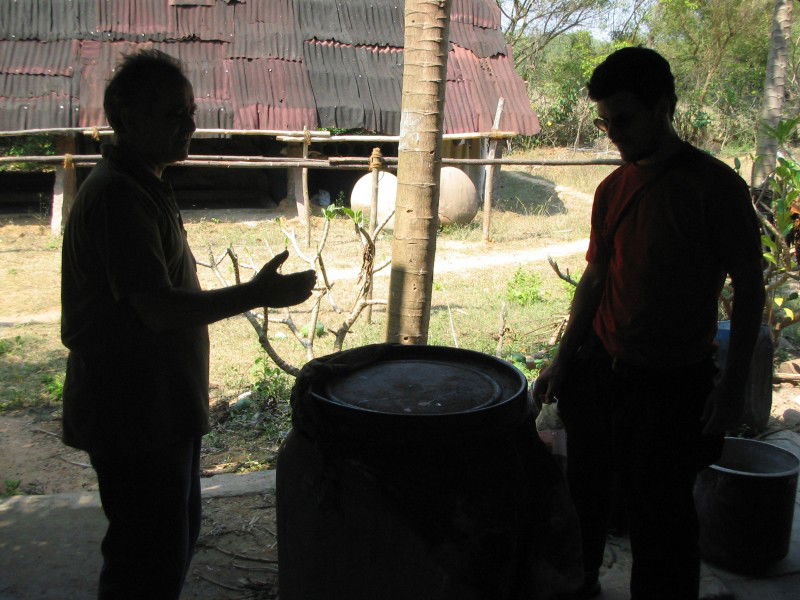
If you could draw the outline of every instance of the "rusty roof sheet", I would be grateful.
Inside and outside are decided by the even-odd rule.
[[[0,98],[0,129],[5,130],[30,129],[50,127],[72,127],[76,125],[78,109],[75,99],[68,96],[53,94],[50,94],[35,98]]]
[[[527,135],[536,135],[540,130],[538,119],[531,109],[524,83],[515,73],[510,56],[499,55],[494,57],[477,59],[473,53],[456,45],[452,45],[448,60],[447,84],[444,123],[447,132],[489,131],[492,127],[498,101],[501,96],[506,99],[499,126],[500,130],[515,131]]]
[[[451,9],[451,27],[453,22],[468,24],[481,28],[499,30],[501,23],[499,6],[494,2],[483,2],[479,0],[452,0]]]
[[[232,99],[235,107],[234,127],[242,129],[276,129],[301,130],[305,127],[312,129],[317,126],[316,108],[307,70],[302,63],[272,58],[266,58],[249,61],[233,60],[226,61],[232,72]]]
[[[35,75],[57,75],[72,76],[76,66],[75,62],[80,44],[79,40],[65,40],[48,42],[34,41],[0,41],[0,72]]]
[[[0,5],[0,40],[37,40],[44,41],[75,38],[82,38],[90,34],[90,26],[96,23],[96,9],[98,0],[4,0]]]
[[[216,2],[209,6],[174,5],[164,0],[0,0],[0,109],[9,128],[70,124],[89,126],[106,124],[101,105],[105,85],[121,55],[142,48],[156,48],[180,59],[194,88],[198,105],[198,126],[275,129],[331,127],[398,133],[403,52],[403,0],[248,0],[240,2]],[[503,127],[529,134],[538,132],[538,123],[528,101],[525,87],[514,71],[499,28],[499,9],[492,0],[453,0],[445,123],[446,132],[485,131],[491,124],[497,99],[501,92],[507,101]],[[70,107],[62,108],[66,97]]]
[[[229,58],[251,57],[268,58],[279,58],[289,60],[302,60],[301,38],[295,12],[295,2],[291,0],[273,0],[269,2],[258,1],[234,4],[234,39],[228,51]]]
[[[0,73],[0,97],[7,98],[34,98],[52,94],[76,97],[78,92],[77,88],[78,80],[74,77],[57,75],[53,76],[42,75],[34,76],[28,74],[6,73]]]
[[[234,128],[235,112],[232,103],[228,100],[221,100],[210,98],[196,98],[196,102],[197,108],[195,116],[195,123],[198,128],[225,129],[229,129]]]
[[[296,0],[295,5],[300,32],[304,40],[334,41],[354,45],[377,45],[403,47],[404,23],[403,2],[398,0]]]
[[[236,22],[236,34],[232,44],[226,45],[228,58],[277,58],[298,61],[302,60],[302,42],[297,27],[288,27],[279,26],[275,23],[256,22],[252,23],[242,23]]]
[[[484,58],[506,53],[507,45],[500,30],[490,29],[485,29],[469,24],[457,22],[451,22],[450,29],[449,38],[451,42],[471,51],[480,58]]]
[[[176,25],[174,17],[174,11],[165,2],[158,0],[97,0],[97,10],[96,23],[97,39],[108,40],[161,40],[176,37]]]
[[[179,39],[198,38],[202,40],[216,40],[231,43],[234,38],[234,21],[235,7],[222,2],[218,2],[212,6],[173,6],[177,26]]]
[[[319,126],[346,129],[362,129],[395,133],[399,131],[400,86],[402,79],[402,51],[389,47],[356,46],[334,42],[309,41],[304,44],[304,57],[316,102]]]

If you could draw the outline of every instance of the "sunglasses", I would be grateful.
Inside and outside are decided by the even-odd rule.
[[[599,117],[594,119],[593,123],[597,129],[605,133],[607,133],[612,126],[616,129],[624,129],[630,126],[636,115],[632,113],[620,115],[612,119],[610,119]]]

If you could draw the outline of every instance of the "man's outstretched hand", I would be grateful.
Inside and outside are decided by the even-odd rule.
[[[253,287],[259,299],[258,305],[275,308],[292,306],[301,303],[310,297],[312,290],[316,283],[316,274],[314,270],[310,270],[283,275],[277,271],[289,256],[288,250],[284,250],[269,260],[253,278],[250,283]]]

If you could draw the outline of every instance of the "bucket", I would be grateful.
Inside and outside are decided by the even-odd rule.
[[[789,549],[800,460],[791,453],[771,444],[749,439],[727,437],[725,441],[721,458],[714,464],[700,472],[696,482],[694,494],[700,527],[700,551],[703,559],[732,571],[753,574],[761,572],[787,555]]]
[[[530,589],[564,590],[580,575],[578,527],[560,471],[536,434],[524,376],[509,363],[481,353],[444,347],[377,344],[331,355],[306,364],[292,394],[293,427],[278,456],[276,486],[280,595],[283,600],[420,600],[536,597]]]

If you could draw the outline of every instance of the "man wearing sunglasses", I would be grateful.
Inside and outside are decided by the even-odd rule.
[[[568,482],[583,528],[584,585],[569,598],[592,598],[600,595],[599,570],[603,556],[613,486],[618,485],[624,499],[633,556],[630,590],[632,600],[697,600],[699,584],[698,527],[692,493],[696,472],[718,458],[725,430],[735,426],[744,406],[744,389],[764,303],[759,227],[745,182],[726,165],[680,139],[672,123],[677,99],[669,63],[656,52],[643,48],[625,48],[610,55],[596,68],[588,84],[589,96],[597,105],[596,126],[607,134],[625,162],[598,186],[595,196],[587,267],[576,290],[569,323],[552,366],[542,372],[533,392],[543,402],[557,401],[568,435]],[[730,350],[723,374],[717,381],[713,355],[718,298],[727,275],[731,278],[734,294]]]

